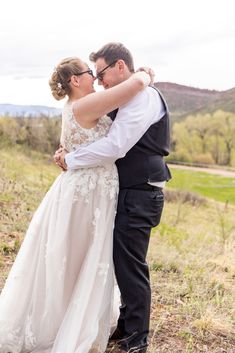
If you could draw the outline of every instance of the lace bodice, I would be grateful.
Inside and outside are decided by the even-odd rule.
[[[113,162],[95,167],[85,168],[71,169],[66,172],[69,178],[67,182],[74,187],[74,191],[73,202],[77,202],[82,197],[88,204],[90,195],[95,191],[101,195],[108,195],[110,199],[117,198],[118,182],[118,176],[116,166]],[[96,126],[92,128],[88,129],[81,127],[74,118],[71,105],[67,104],[63,110],[62,123],[61,144],[65,147],[67,151],[71,152],[75,150],[79,147],[88,145],[105,136],[108,132],[113,121],[106,115],[100,118]]]
[[[99,119],[98,123],[95,127],[88,129],[81,127],[78,122],[74,118],[72,110],[72,105],[66,104],[63,111],[62,118],[61,144],[70,152],[74,150],[80,146],[85,146],[105,136],[108,132],[112,122],[110,118],[106,115]]]

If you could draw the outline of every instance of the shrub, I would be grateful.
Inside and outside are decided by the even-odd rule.
[[[209,153],[201,154],[196,155],[193,159],[193,162],[200,164],[207,164],[211,165],[215,164],[215,162],[211,154],[211,153],[207,152]]]
[[[170,154],[166,159],[166,161],[172,162],[177,161],[183,162],[187,162],[191,163],[192,161],[192,156],[188,151],[183,149],[179,149],[179,150],[172,152]]]

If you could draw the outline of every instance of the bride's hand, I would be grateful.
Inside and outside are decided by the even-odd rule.
[[[139,71],[143,71],[147,73],[148,74],[149,74],[151,82],[150,81],[150,85],[153,85],[154,84],[154,80],[155,74],[153,70],[151,68],[147,67],[142,67],[138,68],[137,72]]]
[[[53,158],[55,163],[64,171],[68,170],[67,169],[67,166],[65,162],[65,156],[68,152],[64,147],[60,145],[60,148],[57,150],[56,151]]]
[[[55,163],[57,164],[59,162],[59,158],[60,154],[63,150],[63,146],[59,145],[61,146],[56,150],[54,155],[53,158]]]
[[[63,150],[64,149],[62,145],[59,145],[59,148],[55,151],[54,158],[59,152],[60,154]]]

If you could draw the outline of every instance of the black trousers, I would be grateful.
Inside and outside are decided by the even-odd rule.
[[[146,259],[151,229],[159,224],[164,204],[164,195],[161,188],[154,187],[148,184],[144,184],[129,188],[120,190],[114,231],[114,260],[115,272],[122,299],[122,305],[120,308],[120,316],[118,322],[118,328],[122,331],[125,338],[122,342],[123,348],[128,349],[137,346],[145,345],[147,342],[147,337],[149,330],[151,295],[149,276],[149,271]]]

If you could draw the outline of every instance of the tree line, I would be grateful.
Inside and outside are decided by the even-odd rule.
[[[22,117],[13,118],[11,117],[0,117],[0,148],[9,147],[13,147],[16,145],[22,145],[41,152],[46,153],[53,153],[57,148],[59,144],[61,127],[61,117],[55,117],[53,118],[45,116],[41,116],[37,118],[27,117],[28,118]]]
[[[172,143],[172,150],[168,160],[172,161],[176,161],[205,164],[213,164],[231,166],[235,166],[235,114],[233,113],[225,112],[221,110],[218,110],[213,113],[197,114],[187,116],[184,120],[173,124],[171,137]]]
[[[212,113],[200,113],[188,116],[183,120],[178,122],[174,122],[171,128],[171,152],[168,161],[208,164],[213,164],[231,166],[235,166],[235,114],[218,110]],[[37,118],[27,117],[29,118],[21,117],[16,118],[6,117],[0,117],[0,147],[13,146],[17,144],[26,146],[32,149],[46,153],[53,154],[59,145],[61,125],[61,117],[51,118],[45,116],[41,116]]]

